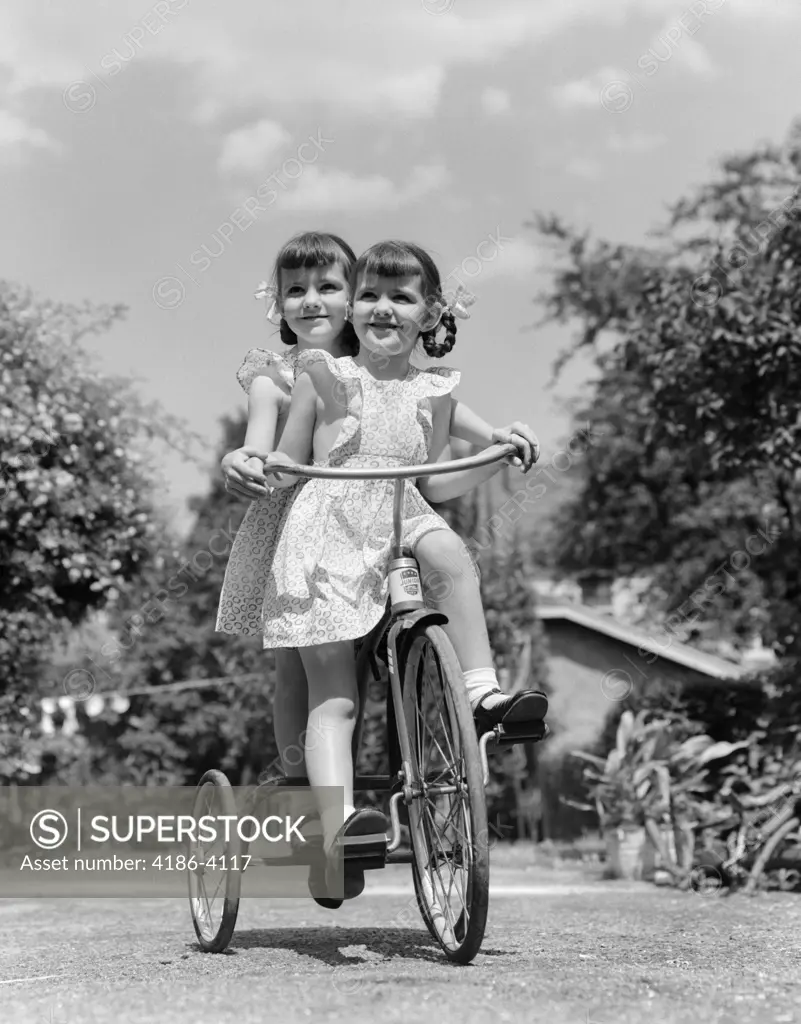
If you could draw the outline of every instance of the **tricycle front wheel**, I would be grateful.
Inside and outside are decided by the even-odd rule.
[[[404,668],[404,709],[412,756],[412,787],[419,792],[408,805],[410,833],[414,857],[413,878],[418,903],[425,925],[450,960],[465,964],[471,962],[481,948],[487,920],[489,893],[489,847],[486,802],[481,759],[476,729],[459,663],[447,635],[437,626],[429,626],[411,645]]]

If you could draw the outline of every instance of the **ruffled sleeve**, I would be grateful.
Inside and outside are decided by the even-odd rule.
[[[313,375],[318,374],[322,369],[327,369],[333,378],[339,381],[352,380],[357,377],[357,371],[353,359],[349,357],[335,358],[325,351],[320,349],[313,349],[300,352],[297,357],[297,375],[304,371],[309,372]]]
[[[328,367],[333,374],[335,361],[328,353],[320,349],[309,349],[298,354],[297,361],[297,371],[299,376],[303,372],[313,372],[313,369],[320,364],[325,367]]]
[[[327,388],[334,403],[342,409],[343,418],[338,437],[328,456],[329,461],[341,457],[357,436],[361,414],[363,397],[361,376],[357,365],[351,357],[335,358],[323,350],[308,350],[299,354],[297,373],[298,377],[304,372],[308,373],[320,392]]]
[[[438,366],[420,370],[410,383],[419,399],[444,395],[450,393],[459,385],[462,372],[454,368]]]
[[[348,408],[352,397],[361,390],[358,368],[351,357],[335,358],[325,351],[317,349],[300,352],[297,358],[297,376],[307,372],[317,386],[330,387],[333,398],[344,408]]]
[[[256,348],[249,350],[237,373],[237,380],[245,392],[249,393],[253,380],[259,376],[267,376],[277,384],[286,386],[291,390],[294,384],[295,374],[295,367],[298,357],[293,351],[287,358],[275,352]]]

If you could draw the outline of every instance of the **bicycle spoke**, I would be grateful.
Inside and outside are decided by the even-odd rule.
[[[439,700],[440,694],[434,694],[436,705],[436,709],[439,715],[439,723],[441,726],[441,734],[450,749],[451,756],[449,760],[439,744],[439,741],[431,731],[432,743],[436,744],[439,754],[446,763],[455,761],[456,755],[451,746],[451,715],[447,707],[447,696],[443,691],[441,695],[446,704],[445,713],[446,717],[443,716],[443,711],[440,705]],[[432,659],[438,671],[433,674],[438,678],[438,672],[441,668],[437,660],[435,655],[432,654]]]
[[[436,746],[439,753],[442,759],[447,762],[447,759],[439,744],[439,742],[432,729],[427,717],[419,707],[418,709],[418,717],[423,727],[430,737],[431,745],[429,748],[429,755],[433,746]],[[444,723],[440,715],[440,721],[444,728]]]
[[[436,899],[437,904],[454,931],[460,924],[465,925],[469,923],[469,907],[464,890],[464,880],[461,886],[455,873],[450,869],[447,881],[443,876],[442,871],[437,867],[431,878],[432,887],[437,895],[441,894],[441,898]],[[458,896],[458,902],[455,906],[454,895]]]
[[[452,868],[453,858],[448,856],[442,845],[439,836],[435,831],[433,837],[442,854],[442,858],[438,858],[439,863],[446,863],[449,867],[449,872],[450,878],[448,894],[446,896],[446,902],[449,901],[451,891],[454,885],[459,888],[455,873]],[[466,910],[466,899],[464,891],[459,891],[459,895],[464,909]],[[434,868],[444,890],[444,884],[439,866]],[[430,810],[426,807],[426,813],[431,821]]]
[[[470,860],[471,854],[469,838],[465,832],[460,832],[457,825],[453,824],[453,830],[456,835],[456,851],[454,851],[454,842],[451,840],[451,853],[457,852],[462,860],[461,867],[470,866],[465,864],[465,859]],[[446,826],[460,811],[464,811],[463,801],[460,800],[458,804],[454,805],[446,820]],[[453,863],[453,856],[450,858]]]
[[[211,898],[214,900],[218,894],[225,880],[225,873],[222,873],[220,880],[215,888]],[[204,892],[205,890],[205,881],[203,884]]]
[[[212,907],[207,894],[205,884],[201,879],[198,879],[198,889],[202,892],[201,896],[196,897],[195,902],[198,909],[198,915],[199,921],[203,930],[213,931],[213,918]]]
[[[421,662],[417,678],[419,699],[416,711],[416,745],[419,775],[426,789],[420,822],[428,839],[430,854],[426,870],[428,886],[451,934],[449,941],[456,941],[456,931],[469,923],[468,891],[469,883],[468,875],[472,859],[469,851],[470,841],[461,812],[464,804],[460,790],[462,777],[462,759],[458,747],[458,730],[453,729],[453,719],[446,692],[438,686],[441,668],[434,652],[427,652]],[[456,793],[431,795],[427,790],[441,786],[454,786]]]

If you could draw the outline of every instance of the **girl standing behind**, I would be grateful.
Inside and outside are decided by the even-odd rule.
[[[314,349],[326,350],[333,358],[358,353],[358,342],[345,314],[350,295],[349,277],[357,257],[346,241],[334,234],[307,232],[294,236],[278,251],[273,274],[275,300],[267,315],[273,324],[280,315],[280,337],[290,350],[284,355],[260,349],[250,349],[236,377],[248,396],[248,423],[244,447],[222,459],[227,489],[253,498],[233,543],[220,597],[216,630],[223,633],[262,636],[262,608],[268,569],[283,512],[296,489],[269,491],[264,482],[262,461],[252,456],[275,448],[286,423],[299,354]],[[275,738],[285,775],[304,775],[303,760],[292,756],[308,718],[305,674],[297,650],[280,648],[276,652],[276,682],[273,712]]]

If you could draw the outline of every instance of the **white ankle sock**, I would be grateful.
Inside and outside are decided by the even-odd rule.
[[[321,814],[321,821],[323,832],[325,848],[329,848],[333,842],[335,836],[344,823],[356,809],[351,805],[345,805],[341,810],[335,806],[331,807],[326,807]]]
[[[486,697],[483,707],[490,708],[500,700],[505,700],[506,696],[499,690],[497,676],[493,667],[469,670],[463,673],[471,707],[474,711],[481,700]]]

